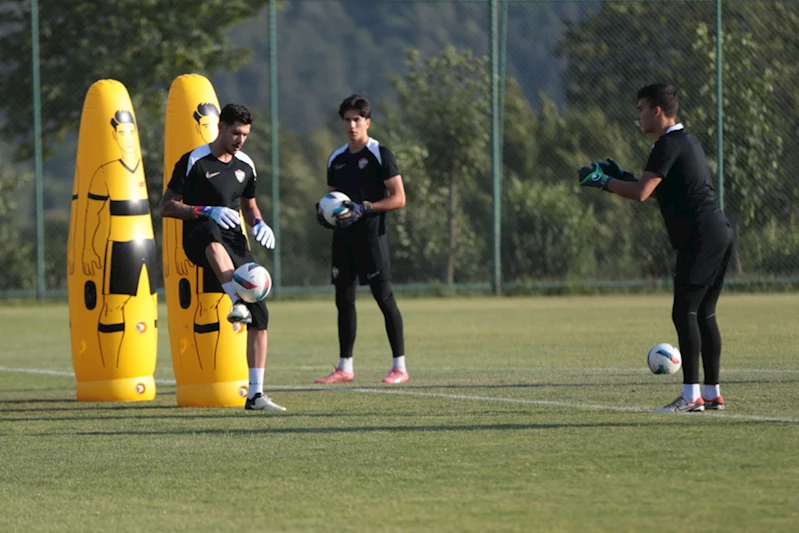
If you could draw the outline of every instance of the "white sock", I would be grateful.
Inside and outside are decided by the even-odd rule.
[[[263,368],[249,368],[249,381],[248,398],[252,399],[257,393],[263,394],[263,385],[265,369]]]
[[[343,371],[349,373],[354,373],[353,366],[353,360],[352,356],[347,358],[340,358],[338,368]]]
[[[406,370],[405,361],[405,356],[403,355],[404,356],[394,357],[393,360],[393,368],[402,370]]]
[[[689,402],[693,402],[697,400],[700,396],[700,386],[697,382],[696,384],[683,384],[682,398]]]
[[[221,285],[225,293],[230,297],[231,301],[235,303],[239,298],[233,286],[232,282],[226,282]]]
[[[702,395],[705,400],[712,400],[721,395],[720,390],[720,384],[712,385],[705,384],[703,387],[703,391]]]

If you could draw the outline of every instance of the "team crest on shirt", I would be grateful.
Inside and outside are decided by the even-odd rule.
[[[338,278],[339,274],[340,273],[338,268],[334,267],[333,267],[331,271],[333,279],[334,278]]]
[[[245,177],[245,172],[240,169],[236,169],[234,173],[236,178],[240,183],[244,181]]]
[[[358,165],[360,169],[364,169],[366,168],[368,164],[368,160],[365,158],[361,158],[358,163]]]

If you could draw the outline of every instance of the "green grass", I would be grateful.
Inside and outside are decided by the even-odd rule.
[[[647,411],[671,401],[680,391],[681,376],[654,376],[645,367],[646,351],[657,342],[675,342],[668,296],[441,299],[401,299],[411,382],[398,387],[379,384],[391,362],[380,313],[368,294],[360,294],[354,383],[330,388],[311,384],[338,360],[333,301],[272,302],[266,389],[287,413],[248,413],[240,409],[177,408],[166,328],[162,328],[156,374],[158,394],[152,403],[77,403],[69,347],[68,314],[65,306],[0,306],[0,530],[5,532],[274,531],[631,531],[795,531],[799,525],[799,295],[723,295],[718,315],[724,336],[722,383],[727,411],[692,415],[655,415]]]

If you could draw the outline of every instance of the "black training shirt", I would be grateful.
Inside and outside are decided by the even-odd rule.
[[[209,145],[205,144],[182,156],[175,166],[168,188],[181,195],[185,204],[195,206],[223,206],[240,211],[241,197],[255,198],[256,171],[253,163],[249,156],[240,151],[236,153],[229,163],[224,163],[211,153]],[[199,221],[189,220],[184,222],[184,232],[189,230]],[[224,232],[242,232],[239,227],[226,230],[219,228]]]
[[[349,196],[351,200],[357,203],[361,203],[365,201],[376,202],[386,197],[387,191],[384,181],[400,174],[394,154],[387,148],[380,145],[377,140],[370,138],[364,148],[356,153],[350,152],[346,144],[332,153],[328,159],[327,180],[327,185]],[[370,233],[381,235],[385,233],[385,212],[374,216],[366,217],[362,223]]]
[[[664,220],[671,244],[674,249],[680,249],[692,236],[696,235],[714,219],[723,220],[703,150],[697,139],[685,130],[681,124],[677,124],[664,134],[655,142],[644,170],[660,175],[663,179],[654,191]]]

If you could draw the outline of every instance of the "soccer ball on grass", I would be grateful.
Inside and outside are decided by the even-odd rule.
[[[681,352],[674,346],[667,343],[659,343],[650,350],[647,357],[648,368],[655,374],[675,374],[681,367]]]
[[[334,191],[325,195],[319,202],[319,210],[327,222],[332,225],[336,225],[336,221],[339,216],[347,213],[349,209],[342,204],[351,199],[345,194],[338,191]]]
[[[236,269],[234,273],[232,282],[234,288],[241,299],[246,302],[251,303],[263,300],[269,293],[271,289],[271,277],[268,271],[262,266],[252,262],[244,264]]]

